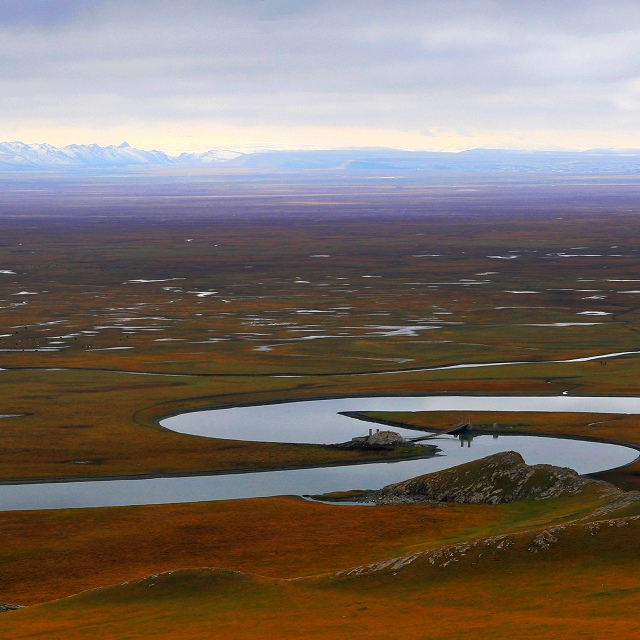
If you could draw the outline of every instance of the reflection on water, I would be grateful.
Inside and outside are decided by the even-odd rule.
[[[469,449],[471,446],[471,441],[478,435],[471,432],[465,432],[459,434],[456,436],[459,440],[461,447],[467,446]]]
[[[458,439],[461,447],[471,448],[471,444],[475,438],[481,437],[479,433],[472,431],[465,431],[453,436]],[[494,433],[491,437],[495,440],[499,439],[500,436]]]

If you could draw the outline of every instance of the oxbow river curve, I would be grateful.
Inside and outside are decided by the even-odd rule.
[[[379,489],[387,484],[456,465],[502,451],[515,450],[530,464],[544,463],[575,468],[582,475],[626,465],[638,458],[639,452],[635,448],[607,443],[535,436],[494,436],[480,435],[465,443],[452,436],[444,436],[428,441],[442,449],[442,455],[433,458],[396,462],[278,471],[180,477],[5,485],[0,487],[0,510],[41,509],[153,504],[285,495],[305,495],[352,489]],[[640,398],[625,397],[447,396],[385,396],[301,401],[194,411],[165,418],[160,423],[163,427],[182,433],[211,437],[258,441],[312,443],[336,443],[364,433],[370,425],[343,415],[339,412],[444,410],[464,412],[486,410],[565,412],[640,413]],[[415,431],[395,429],[407,437],[416,435]]]

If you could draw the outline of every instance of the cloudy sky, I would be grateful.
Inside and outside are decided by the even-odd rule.
[[[126,139],[134,146],[177,152],[222,147],[242,149],[377,146],[452,150],[481,146],[519,148],[640,148],[640,2],[619,0],[257,0],[0,0],[0,140],[53,143],[92,142],[115,145]]]

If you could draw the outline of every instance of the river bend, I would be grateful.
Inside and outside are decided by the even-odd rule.
[[[638,450],[618,445],[569,439],[532,436],[494,436],[480,435],[463,441],[453,436],[444,436],[428,441],[442,449],[442,455],[433,458],[387,463],[377,463],[309,469],[180,477],[7,485],[0,486],[0,510],[71,508],[171,503],[285,495],[305,495],[352,489],[377,489],[387,484],[456,465],[502,451],[517,450],[529,464],[545,463],[571,467],[583,474],[619,467],[638,459]],[[347,440],[356,435],[363,435],[371,425],[339,414],[344,411],[392,411],[445,410],[465,412],[484,410],[565,412],[640,413],[640,398],[623,397],[451,396],[387,396],[301,401],[188,412],[161,420],[161,426],[178,432],[210,437],[277,442],[332,443]],[[407,436],[415,436],[417,432],[393,428]]]

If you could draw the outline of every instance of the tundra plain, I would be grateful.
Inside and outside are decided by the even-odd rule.
[[[630,176],[499,175],[426,177],[421,175],[254,173],[194,171],[178,174],[10,174],[0,197],[0,380],[1,481],[157,475],[287,467],[419,455],[417,448],[380,453],[331,449],[320,446],[219,440],[172,433],[157,426],[161,416],[196,408],[340,396],[443,394],[518,395],[638,395],[640,304],[640,184]],[[524,637],[632,638],[638,631],[637,516],[632,506],[598,515],[602,497],[588,492],[546,501],[525,500],[508,505],[461,504],[354,507],[310,503],[294,497],[138,507],[0,512],[2,601],[28,607],[0,614],[1,637],[300,637],[387,637],[391,625],[408,638],[507,638],[516,624]],[[557,414],[513,416],[492,412],[473,421],[531,433],[566,434],[640,444],[640,417],[631,415]],[[373,415],[385,421],[442,428],[457,421],[458,414]],[[503,551],[463,560],[452,547],[498,537],[511,536]],[[597,475],[627,491],[640,487],[640,463]],[[416,562],[383,563],[419,552],[427,554]],[[446,564],[428,562],[438,552],[458,559]],[[355,567],[374,565],[380,568],[344,574]]]

